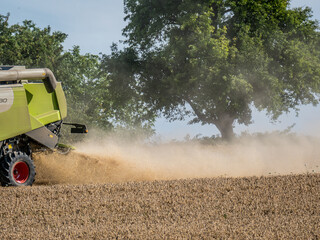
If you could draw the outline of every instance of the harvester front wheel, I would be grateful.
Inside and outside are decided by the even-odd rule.
[[[4,186],[31,186],[35,179],[35,168],[33,162],[29,156],[25,153],[21,152],[13,152],[6,155],[2,160],[0,166],[0,174],[1,184]]]

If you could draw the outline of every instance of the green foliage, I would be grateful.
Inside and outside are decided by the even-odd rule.
[[[125,12],[128,23],[123,33],[126,38],[127,48],[122,51],[114,49],[112,57],[107,59],[109,66],[121,59],[124,69],[131,70],[124,76],[117,76],[130,79],[130,86],[140,92],[146,102],[172,120],[181,119],[190,115],[194,117],[190,123],[214,124],[220,131],[223,138],[231,138],[233,134],[233,125],[235,121],[244,124],[251,124],[251,107],[253,103],[259,110],[265,109],[274,120],[282,113],[295,109],[301,104],[318,104],[320,91],[320,62],[318,22],[311,20],[312,13],[310,8],[289,9],[289,0],[195,0],[125,0]]]
[[[122,130],[126,129],[132,134],[143,133],[149,135],[153,133],[152,126],[153,128],[154,115],[147,112],[144,103],[137,99],[138,94],[134,91],[121,91],[121,82],[111,78],[102,68],[102,62],[99,56],[91,54],[81,54],[78,45],[68,51],[63,50],[63,43],[67,36],[66,34],[59,32],[51,32],[50,26],[43,29],[37,27],[32,21],[24,21],[22,25],[17,24],[9,26],[7,18],[0,15],[0,65],[23,65],[29,68],[47,67],[53,71],[58,81],[62,81],[68,104],[68,116],[66,121],[70,122],[87,124],[90,129],[94,128],[108,131],[118,129]],[[63,134],[67,134],[66,129]]]
[[[38,28],[32,21],[23,21],[22,25],[17,24],[10,26],[9,25],[6,18],[0,17],[0,64],[13,65],[25,65],[29,67],[46,67],[54,69],[57,62],[60,61],[63,51],[62,42],[66,39],[67,35],[60,32],[55,32],[51,33],[51,29],[49,26],[43,29]]]
[[[108,84],[109,94],[103,97],[111,99],[103,107],[107,109],[111,109],[113,117],[119,120],[118,128],[123,129],[123,127],[133,130],[135,128],[150,129],[153,127],[153,123],[156,116],[154,112],[151,110],[149,105],[145,103],[142,93],[140,90],[138,85],[135,80],[136,79],[134,73],[137,67],[135,63],[136,61],[134,51],[119,52],[116,45],[112,45],[113,52],[111,56],[104,55],[101,65],[102,72],[106,73],[106,77],[108,80]],[[118,110],[120,109],[124,110],[124,112]]]

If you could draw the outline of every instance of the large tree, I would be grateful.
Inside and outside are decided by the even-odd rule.
[[[219,130],[223,138],[230,139],[233,135],[233,123],[251,124],[251,108],[253,104],[259,110],[265,109],[274,120],[283,113],[294,109],[298,111],[298,106],[302,104],[317,104],[319,100],[320,86],[320,49],[318,27],[318,22],[312,20],[312,11],[309,7],[290,9],[289,0],[125,0],[125,13],[128,24],[122,32],[126,38],[127,47],[120,51],[115,48],[112,55],[108,59],[107,70],[117,74],[118,78],[125,77],[127,85],[140,91],[147,103],[159,110],[171,120],[182,119],[186,116],[193,116],[191,123],[214,124]],[[122,70],[113,65],[122,58]]]

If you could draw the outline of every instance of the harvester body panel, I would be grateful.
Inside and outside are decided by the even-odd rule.
[[[30,131],[31,127],[30,119],[28,109],[27,101],[25,91],[22,85],[9,86],[7,85],[2,85],[0,88],[0,94],[5,93],[9,95],[11,91],[13,96],[13,100],[9,102],[9,99],[5,97],[1,97],[0,110],[0,124],[1,128],[0,137],[0,141],[22,134],[26,132]]]
[[[67,106],[65,97],[61,85],[61,83],[57,82],[56,89],[50,93],[46,90],[44,83],[36,83],[10,84],[0,85],[0,124],[1,128],[0,135],[0,141],[20,135],[45,126],[50,123],[59,121],[63,119],[67,116]]]

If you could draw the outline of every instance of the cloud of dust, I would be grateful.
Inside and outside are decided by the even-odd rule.
[[[116,141],[111,136],[101,140],[90,139],[77,145],[77,150],[66,155],[55,154],[39,154],[34,157],[38,173],[37,183],[69,183],[73,184],[82,183],[98,183],[132,181],[172,179],[229,176],[233,177],[307,173],[320,172],[320,140],[304,137],[293,137],[278,135],[270,135],[259,138],[255,137],[243,138],[232,143],[216,145],[202,145],[191,142],[187,143],[143,144]]]

